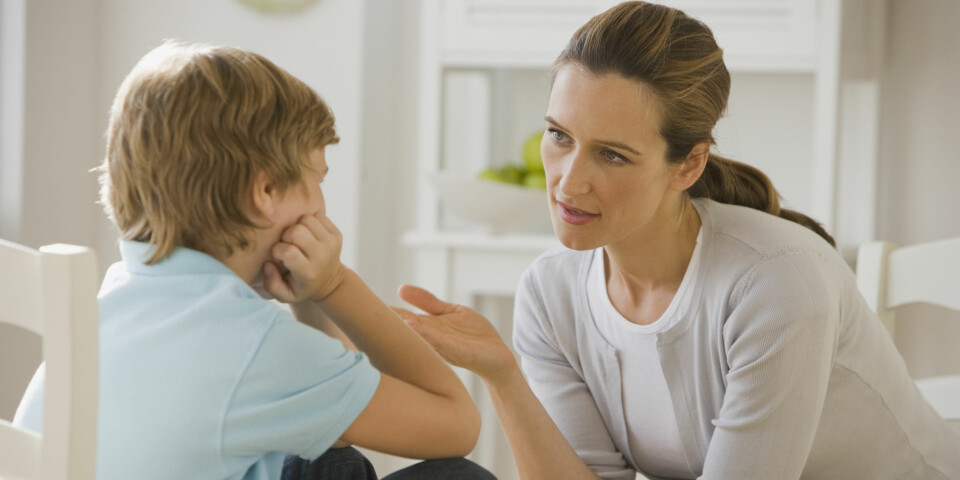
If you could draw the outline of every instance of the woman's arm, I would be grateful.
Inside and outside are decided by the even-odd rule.
[[[509,441],[521,478],[525,480],[542,479],[580,479],[599,478],[584,462],[563,435],[524,379],[513,355],[494,328],[487,320],[469,308],[444,302],[424,290],[406,285],[400,291],[401,298],[429,314],[419,315],[403,310],[398,310],[411,327],[433,346],[442,357],[453,364],[469,369],[480,376],[485,382]]]
[[[745,276],[736,289],[735,306],[724,324],[724,348],[729,371],[725,374],[726,391],[706,456],[702,479],[800,479],[819,426],[838,340],[841,286],[821,257],[814,255],[789,254],[764,261]]]
[[[339,262],[340,232],[325,216],[307,216],[284,232],[281,241],[273,248],[273,256],[287,271],[281,274],[277,265],[270,262],[264,265],[264,288],[279,300],[295,304],[307,302],[296,307],[301,314],[322,310],[370,360],[382,374],[380,383],[371,401],[341,437],[343,441],[387,453],[416,458],[435,458],[464,456],[472,450],[479,433],[480,420],[478,411],[458,377],[429,346],[401,321],[397,314],[381,301],[357,275]],[[316,318],[300,318],[307,324],[318,323]]]

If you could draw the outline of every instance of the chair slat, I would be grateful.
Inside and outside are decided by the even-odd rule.
[[[943,418],[947,420],[960,420],[960,379],[960,375],[954,375],[950,376],[935,377],[917,380],[916,383],[926,399]]]
[[[42,315],[41,311],[38,307],[41,303],[39,295],[40,289],[40,256],[38,252],[4,240],[0,241],[0,259],[0,268],[4,273],[0,278],[0,322],[17,326],[41,335],[43,334]]]
[[[4,450],[4,455],[8,462],[0,463],[0,477],[21,478],[38,478],[40,470],[40,454],[41,440],[40,436],[32,432],[15,427],[6,421],[0,419],[0,444]]]
[[[41,434],[26,430],[7,422],[0,422],[0,475],[11,479],[80,480],[94,480],[96,475],[98,380],[98,309],[96,297],[99,277],[95,254],[85,247],[57,244],[34,250],[0,239],[0,267],[4,274],[0,279],[0,321],[25,328],[40,335],[43,343],[44,372],[42,416],[43,422]]]
[[[899,248],[890,253],[888,267],[887,309],[911,303],[928,303],[954,310],[960,311],[960,279],[960,238]]]
[[[46,373],[43,437],[62,440],[44,445],[43,468],[45,478],[93,479],[95,474],[96,442],[66,440],[96,438],[97,416],[98,348],[97,284],[89,279],[90,272],[96,272],[96,259],[91,251],[78,247],[63,245],[53,245],[41,248],[41,260],[43,275],[43,299],[47,318],[55,322],[60,319],[66,320],[58,327],[65,330],[64,335],[44,335],[43,342]]]

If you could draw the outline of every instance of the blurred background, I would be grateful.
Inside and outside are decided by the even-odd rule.
[[[342,142],[326,151],[331,173],[324,185],[329,215],[344,233],[343,262],[358,271],[388,303],[400,304],[394,292],[401,283],[423,283],[446,297],[472,305],[489,315],[509,338],[512,291],[518,272],[553,240],[543,223],[528,222],[504,234],[444,207],[430,175],[442,170],[473,177],[483,169],[521,161],[523,141],[541,128],[548,86],[546,67],[578,25],[614,1],[391,0],[258,0],[0,0],[0,237],[33,247],[60,242],[92,246],[103,269],[118,259],[117,234],[98,204],[95,168],[102,160],[108,108],[123,77],[145,52],[169,38],[242,47],[264,55],[317,90],[333,108]],[[689,0],[672,3],[718,18],[718,39],[729,55],[739,55],[741,46],[722,42],[725,3],[741,15],[783,13],[811,20],[796,42],[808,41],[798,60],[771,53],[737,56],[729,118],[717,128],[719,152],[765,169],[783,192],[786,203],[819,217],[838,238],[842,254],[852,262],[857,243],[878,238],[905,244],[960,236],[960,157],[954,144],[960,108],[960,2],[953,0],[762,0],[710,2]],[[896,340],[915,378],[960,372],[960,321],[945,312],[918,308],[901,317]],[[40,339],[10,326],[0,326],[0,418],[11,419],[21,394],[40,359]],[[506,479],[513,475],[512,461],[490,408],[482,406],[486,419],[477,459]],[[519,36],[521,42],[478,50],[468,32],[493,32],[508,18],[498,11],[514,9],[537,21],[507,27],[563,34]],[[381,476],[407,462],[403,460],[376,456]],[[484,395],[474,378],[463,376],[480,399]],[[462,278],[479,275],[486,281],[464,286]],[[444,24],[473,16],[471,25]]]

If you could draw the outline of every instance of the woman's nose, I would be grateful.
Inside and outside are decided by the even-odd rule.
[[[584,194],[590,192],[589,164],[584,156],[579,149],[571,153],[564,165],[561,179],[559,183],[560,193],[565,196],[571,197]]]

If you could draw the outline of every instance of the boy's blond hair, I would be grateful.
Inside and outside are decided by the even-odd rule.
[[[146,242],[154,246],[148,264],[160,261],[181,245],[222,258],[248,246],[247,232],[256,226],[245,214],[254,177],[263,171],[281,193],[298,183],[310,151],[338,142],[332,113],[316,91],[260,55],[230,47],[185,44],[169,40],[143,57],[123,81],[113,104],[107,134],[107,150],[100,177],[102,203],[124,239]]]

